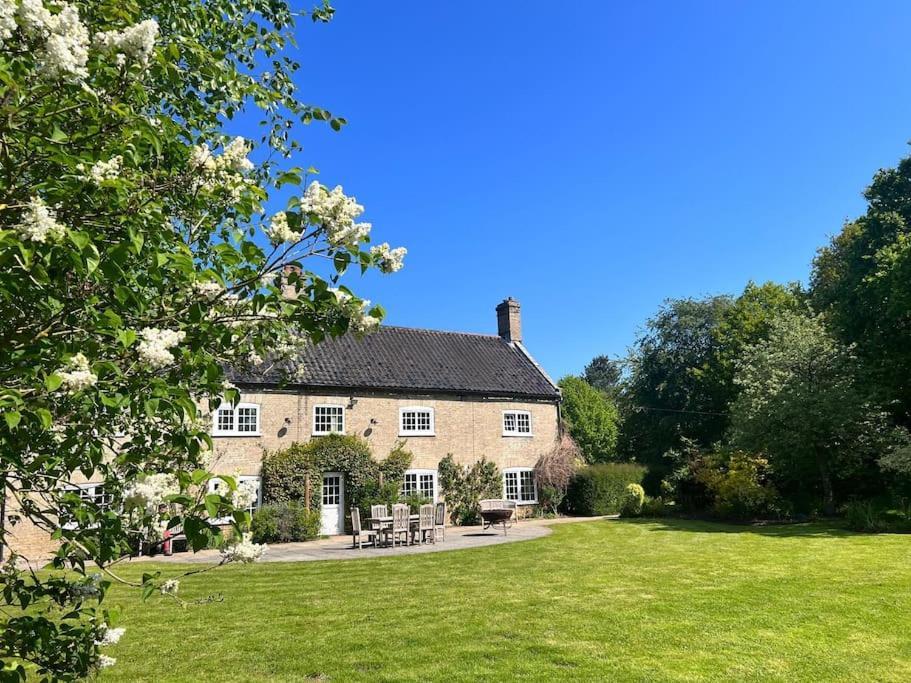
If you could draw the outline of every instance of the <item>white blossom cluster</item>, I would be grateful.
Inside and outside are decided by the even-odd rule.
[[[222,557],[224,562],[232,562],[251,563],[261,559],[267,549],[267,545],[253,543],[249,534],[244,534],[240,541],[222,550]]]
[[[237,487],[231,494],[231,503],[237,509],[246,509],[252,506],[257,501],[257,490],[254,482],[248,480],[239,483]]]
[[[193,291],[202,299],[211,300],[224,292],[224,287],[219,283],[215,281],[198,281],[193,284]]]
[[[183,341],[186,335],[183,331],[153,328],[144,328],[140,334],[142,340],[138,346],[138,353],[141,361],[156,369],[166,366],[175,361],[170,349]]]
[[[99,646],[110,646],[116,644],[121,638],[125,632],[125,628],[111,628],[106,625],[108,624],[102,624],[99,630],[99,636],[94,643]]]
[[[15,19],[17,8],[16,3],[12,0],[0,0],[0,47],[1,49],[6,40],[10,39],[14,30],[16,29],[16,23]]]
[[[212,192],[221,189],[226,189],[230,194],[232,201],[237,201],[241,196],[249,181],[242,175],[254,168],[253,164],[247,157],[250,150],[250,144],[241,137],[236,137],[224,147],[223,153],[219,156],[214,155],[207,144],[194,146],[191,150],[189,164],[194,171],[200,172],[202,179],[200,185],[202,189]]]
[[[168,579],[161,585],[159,590],[162,595],[176,595],[179,589],[179,580],[175,579]]]
[[[108,668],[114,666],[116,663],[116,658],[103,654],[99,656],[98,663],[98,668]]]
[[[292,230],[289,226],[286,212],[279,212],[272,217],[269,228],[266,231],[269,238],[273,244],[290,243],[295,243],[301,239],[301,233]]]
[[[157,514],[160,506],[167,504],[166,497],[179,493],[179,485],[175,476],[167,473],[157,473],[144,476],[137,480],[128,488],[124,492],[124,500],[128,509],[135,508],[143,509],[148,513]]]
[[[101,160],[97,161],[91,168],[85,179],[98,185],[107,180],[114,180],[120,177],[122,169],[123,156],[117,155],[107,161]]]
[[[97,381],[97,376],[91,371],[88,359],[83,353],[77,353],[68,362],[65,369],[58,370],[57,373],[62,380],[62,385],[69,393],[74,393],[95,385]]]
[[[403,247],[392,249],[387,242],[377,246],[371,247],[370,253],[382,273],[393,273],[399,271],[403,266],[404,257],[407,253],[407,249]]]
[[[380,322],[379,319],[368,314],[371,301],[366,299],[361,302],[360,308],[351,317],[349,325],[352,330],[358,333],[367,333],[372,331],[378,327]]]
[[[94,43],[101,51],[116,55],[115,59],[118,65],[124,65],[129,59],[142,66],[147,65],[159,32],[159,24],[153,19],[148,19],[120,31],[107,31],[97,34],[94,39]]]
[[[55,212],[39,197],[32,197],[27,205],[19,222],[15,227],[21,239],[44,243],[49,240],[53,242],[62,239],[66,232],[66,228],[57,221]]]
[[[60,12],[54,15],[44,7],[42,0],[21,0],[16,17],[18,24],[28,38],[39,42],[41,46],[38,51],[38,61],[40,72],[51,78],[63,78],[69,80],[79,80],[87,76],[86,64],[88,59],[89,36],[87,28],[80,20],[77,7],[64,2]]]
[[[355,244],[364,241],[369,234],[372,226],[366,222],[356,223],[356,219],[363,213],[364,207],[357,203],[356,199],[345,195],[341,186],[336,186],[331,192],[317,181],[313,181],[306,189],[300,201],[301,212],[309,215],[311,221],[322,226],[325,230],[328,241],[333,245]]]

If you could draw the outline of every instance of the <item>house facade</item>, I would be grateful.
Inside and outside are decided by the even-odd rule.
[[[434,500],[441,499],[437,467],[449,453],[460,464],[469,465],[483,458],[494,463],[502,474],[502,495],[526,511],[539,502],[533,469],[539,458],[553,449],[559,438],[560,392],[522,344],[520,306],[509,298],[496,307],[498,335],[484,335],[385,326],[361,338],[349,335],[308,346],[293,362],[293,382],[287,381],[289,368],[264,365],[245,373],[233,373],[231,379],[241,393],[240,404],[219,408],[212,416],[213,455],[212,468],[216,474],[239,475],[240,481],[248,481],[260,492],[251,512],[261,503],[260,473],[264,453],[333,433],[353,434],[367,441],[376,460],[384,459],[399,441],[415,456],[403,482],[403,493],[418,493]],[[346,506],[344,473],[325,472],[321,492],[322,534],[343,533]],[[9,526],[11,550],[35,561],[54,552],[56,545],[48,535],[25,521]],[[79,485],[80,494],[102,504],[105,495],[102,483],[89,480]],[[9,507],[4,523],[15,521],[19,511]]]
[[[527,510],[539,502],[533,469],[538,459],[553,448],[559,437],[559,390],[522,344],[520,306],[509,298],[497,306],[498,335],[483,335],[384,326],[361,339],[348,335],[309,347],[294,361],[294,381],[287,382],[288,368],[260,368],[248,373],[235,373],[232,379],[242,394],[239,405],[222,407],[213,415],[214,469],[217,473],[236,474],[258,488],[263,453],[332,433],[345,433],[366,439],[376,460],[384,458],[399,441],[415,456],[403,482],[403,493],[419,493],[434,500],[441,499],[437,470],[439,462],[449,454],[460,464],[470,465],[483,457],[497,465],[502,475],[503,495]],[[345,485],[343,473],[324,472],[321,502],[323,534],[344,533]]]

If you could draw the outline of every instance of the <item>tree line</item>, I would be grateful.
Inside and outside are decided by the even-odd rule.
[[[894,168],[878,171],[866,192],[867,212],[846,224],[814,257],[809,285],[749,282],[740,294],[667,300],[647,322],[625,359],[593,358],[580,376],[562,379],[566,419],[588,461],[636,461],[649,466],[646,490],[690,509],[718,509],[718,495],[727,495],[724,509],[737,509],[742,516],[833,513],[859,501],[874,501],[881,510],[906,509],[911,486],[911,219],[911,158],[905,158]]]

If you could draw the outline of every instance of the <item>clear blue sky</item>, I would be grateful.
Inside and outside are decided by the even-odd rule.
[[[911,4],[904,2],[518,2],[336,2],[337,17],[328,27],[304,23],[299,31],[304,67],[300,75],[304,99],[348,118],[350,125],[337,135],[322,125],[299,129],[305,152],[298,161],[320,168],[323,183],[340,183],[366,205],[376,240],[408,247],[407,267],[397,275],[347,280],[355,291],[386,306],[390,325],[495,333],[494,305],[509,294],[521,301],[526,344],[554,377],[577,371],[596,354],[623,355],[641,326],[665,298],[740,291],[747,280],[806,281],[814,251],[850,217],[863,211],[862,191],[875,171],[905,156],[911,132]]]

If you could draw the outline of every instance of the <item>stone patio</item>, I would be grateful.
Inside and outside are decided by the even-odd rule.
[[[447,527],[444,541],[433,544],[412,545],[391,547],[376,547],[365,545],[363,549],[353,548],[351,535],[336,536],[309,542],[270,544],[261,562],[295,562],[329,560],[349,560],[408,555],[433,552],[439,552],[489,546],[535,539],[550,535],[552,524],[598,520],[604,517],[531,519],[521,521],[511,527],[504,536],[502,530],[483,530],[481,526]],[[151,557],[132,558],[126,562],[141,562],[146,561],[184,563],[217,563],[221,557],[217,550],[205,550],[197,553],[179,552],[169,557],[158,555]]]

